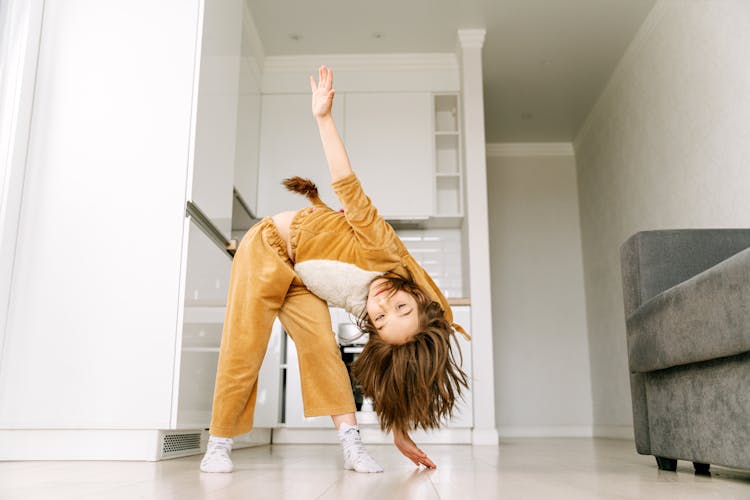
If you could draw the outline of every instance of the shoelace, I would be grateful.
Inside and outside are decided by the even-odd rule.
[[[231,447],[221,444],[213,444],[208,448],[207,458],[212,458],[218,455],[228,456],[231,451]],[[222,453],[221,450],[225,450],[225,453]]]
[[[358,430],[354,428],[351,428],[346,430],[342,438],[347,442],[348,446],[344,446],[344,451],[349,461],[358,463],[363,459],[370,461],[372,460],[371,458],[362,445],[360,435]]]

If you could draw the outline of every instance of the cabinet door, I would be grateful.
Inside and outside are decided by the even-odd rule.
[[[177,409],[176,420],[177,428],[205,427],[209,426],[216,371],[231,270],[232,259],[208,237],[192,219],[188,217],[189,225],[185,277],[185,291],[182,336],[182,347],[180,352],[178,388],[178,402],[172,407]]]
[[[226,252],[219,247],[204,233],[193,219],[189,216],[188,247],[185,276],[185,306],[189,307],[202,306],[225,306],[229,289],[232,259]]]
[[[286,383],[284,391],[285,397],[285,422],[287,427],[330,428],[333,426],[330,416],[308,417],[304,417],[304,410],[302,400],[301,383],[298,356],[295,344],[291,338],[287,336],[286,343],[287,347],[286,358]]]
[[[351,93],[346,95],[345,121],[346,144],[352,167],[362,182],[365,191],[385,218],[424,217],[433,214],[433,193],[432,112],[431,95],[427,93]]]
[[[274,323],[266,354],[258,376],[258,385],[254,418],[254,428],[262,428],[277,427],[280,421],[281,385],[281,357],[282,339],[285,334],[280,322],[277,318]]]
[[[234,186],[242,198],[254,215],[257,213],[258,171],[260,136],[261,101],[259,76],[255,74],[253,60],[243,57],[240,69],[240,86],[238,102],[237,130],[234,179]]]
[[[205,7],[195,127],[194,160],[190,199],[213,221],[226,237],[231,231],[233,181],[235,160],[235,145],[237,126],[239,77],[243,2],[239,0],[229,0],[224,2],[205,2]]]
[[[177,428],[207,428],[210,424],[213,399],[225,310],[223,307],[186,307],[184,316],[183,341],[180,364],[179,395],[177,419]],[[281,324],[277,318],[274,323],[268,346],[258,377],[258,385],[254,418],[254,428],[268,428],[278,426],[280,417],[281,377],[281,341],[284,334]]]
[[[339,206],[330,186],[330,176],[327,163],[316,124],[311,112],[311,98],[309,94],[293,94],[273,95],[262,95],[260,154],[258,188],[258,217],[268,216],[283,211],[299,209],[310,204],[305,197],[288,191],[281,185],[283,179],[294,176],[308,177],[317,184],[320,196],[327,203],[333,207]],[[344,138],[341,116],[342,109],[345,105],[342,96],[336,95],[333,112],[340,133]]]

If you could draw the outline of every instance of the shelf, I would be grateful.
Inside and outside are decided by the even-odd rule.
[[[435,140],[435,151],[436,171],[438,174],[445,173],[459,173],[459,139],[457,134],[452,134],[448,135],[436,135]]]
[[[438,132],[452,131],[457,133],[458,129],[458,111],[457,106],[458,96],[454,94],[448,94],[446,95],[435,95],[435,131]]]
[[[461,215],[460,196],[460,176],[438,176],[436,179],[436,189],[437,215],[457,216]]]
[[[434,131],[435,191],[435,200],[434,217],[430,219],[430,226],[460,227],[462,223],[462,193],[460,124],[459,97],[457,93],[433,94],[434,112]]]

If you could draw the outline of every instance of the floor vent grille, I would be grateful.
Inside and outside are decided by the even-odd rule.
[[[191,433],[185,433],[167,434],[163,436],[161,451],[162,457],[182,456],[188,454],[200,453],[201,432],[193,432]]]

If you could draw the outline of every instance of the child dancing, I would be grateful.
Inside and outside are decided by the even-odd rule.
[[[468,380],[450,349],[455,329],[470,338],[462,328],[452,322],[452,312],[440,290],[409,253],[390,225],[385,222],[364,192],[352,168],[331,114],[334,93],[331,69],[320,66],[318,84],[311,75],[312,113],[317,122],[333,187],[344,209],[343,214],[324,205],[313,182],[297,177],[285,180],[285,187],[308,197],[312,206],[264,218],[245,233],[234,256],[216,378],[208,448],[200,467],[203,472],[232,472],[232,437],[252,430],[258,373],[268,345],[273,321],[277,316],[297,347],[305,417],[331,415],[343,447],[344,468],[361,472],[379,472],[383,470],[363,447],[356,422],[354,401],[349,377],[333,334],[328,306],[341,307],[357,317],[359,327],[370,338],[352,368],[354,377],[361,383],[365,395],[372,398],[382,431],[392,432],[395,446],[418,466],[437,467],[409,438],[409,430],[438,428],[444,418],[449,417]]]

